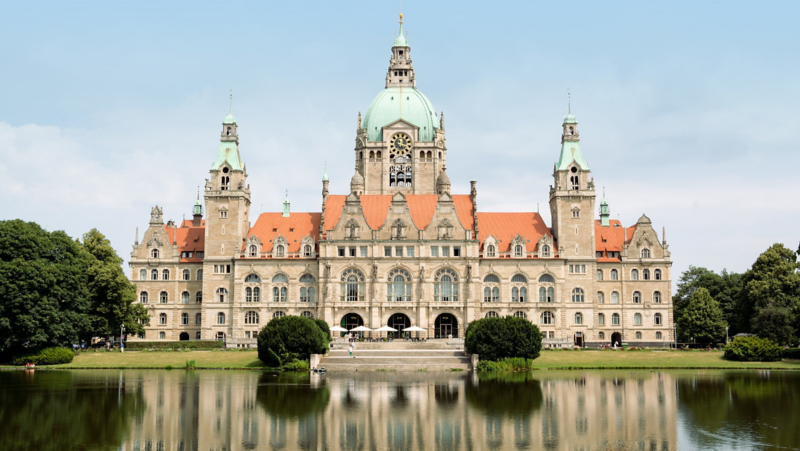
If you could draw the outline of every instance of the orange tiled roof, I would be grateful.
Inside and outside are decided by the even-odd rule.
[[[596,251],[601,252],[621,252],[626,233],[629,244],[637,227],[636,225],[626,228],[621,226],[620,220],[610,220],[609,226],[603,227],[600,220],[595,220],[595,229]],[[607,261],[618,261],[618,259],[611,259]]]
[[[193,258],[181,258],[181,262],[202,262],[204,259],[196,257],[197,252],[204,252],[205,231],[204,222],[202,227],[191,227],[191,221],[184,221],[181,227],[170,227],[163,225],[164,229],[167,234],[170,244],[175,245],[177,242],[179,252],[193,252]]]
[[[363,212],[368,225],[373,230],[377,230],[382,226],[386,219],[391,203],[392,195],[362,195],[360,198]]]
[[[528,212],[522,213],[479,213],[478,218],[480,229],[479,239],[482,247],[484,240],[491,235],[498,239],[498,252],[509,252],[511,240],[519,234],[526,240],[526,251],[530,252],[535,250],[540,238],[545,235],[553,237],[539,213]]]
[[[324,222],[324,232],[334,229],[340,219],[345,203],[346,196],[342,195],[328,195],[326,203]]]
[[[263,252],[271,252],[273,248],[273,240],[280,235],[287,239],[288,243],[288,252],[292,253],[300,251],[301,243],[301,239],[309,234],[316,242],[318,239],[321,213],[296,213],[292,212],[289,217],[283,217],[282,213],[261,213],[258,218],[255,224],[250,230],[248,237],[252,236],[256,236],[261,240]]]

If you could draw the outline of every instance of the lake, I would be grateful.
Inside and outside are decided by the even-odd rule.
[[[604,449],[665,450],[678,449],[800,449],[800,434],[795,415],[800,416],[800,372],[778,371],[539,371],[525,374],[479,375],[472,373],[363,373],[318,375],[298,374],[271,374],[249,371],[185,371],[181,370],[67,371],[0,371],[0,450],[114,450],[139,451],[195,450],[289,450],[298,449],[365,450]]]

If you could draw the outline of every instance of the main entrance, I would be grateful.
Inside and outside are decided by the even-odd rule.
[[[188,341],[190,338],[189,334],[185,332],[182,332],[179,336],[179,340],[182,341]]]
[[[434,325],[434,338],[447,338],[450,336],[454,338],[458,338],[458,325],[457,320],[453,314],[441,314],[436,317]]]
[[[389,332],[388,336],[395,338],[400,338],[404,336],[404,329],[411,326],[410,318],[406,315],[401,313],[397,313],[390,316],[390,317],[387,323],[387,326],[397,329],[397,332]]]
[[[581,332],[576,332],[574,336],[574,346],[579,347],[583,347],[584,343],[584,338]]]
[[[611,334],[611,346],[613,347],[616,342],[617,346],[621,346],[622,342],[621,334],[617,332]]]
[[[354,313],[350,313],[343,316],[340,322],[340,326],[348,330],[364,325],[363,318],[359,315]],[[357,332],[359,338],[363,338],[363,332]],[[345,336],[346,332],[342,332],[339,334],[343,337]]]

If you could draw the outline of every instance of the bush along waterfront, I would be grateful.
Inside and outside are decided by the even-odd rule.
[[[760,338],[753,336],[738,337],[725,346],[724,351],[724,358],[737,361],[750,361],[771,362],[780,361],[784,352],[783,348],[767,338]]]
[[[73,350],[62,347],[50,347],[38,350],[34,350],[22,355],[16,357],[12,359],[11,364],[19,366],[28,364],[41,365],[51,365],[71,363],[73,361],[75,354]]]
[[[467,350],[470,354],[478,354],[480,361],[478,370],[487,370],[492,365],[486,364],[481,368],[480,362],[499,362],[491,368],[517,370],[526,367],[530,368],[530,364],[523,363],[538,358],[542,348],[542,335],[537,326],[525,319],[507,316],[502,318],[484,318],[472,322],[467,326],[465,342]]]
[[[309,368],[308,362],[311,354],[323,354],[327,351],[329,342],[329,335],[324,332],[317,322],[309,318],[297,316],[286,316],[272,319],[258,334],[258,358],[269,367],[299,370],[305,370]]]

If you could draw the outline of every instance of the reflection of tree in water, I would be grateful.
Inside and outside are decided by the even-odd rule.
[[[436,384],[434,387],[434,394],[436,402],[439,408],[449,410],[457,404],[459,392],[457,386],[451,386],[448,384]]]
[[[703,376],[678,379],[679,410],[681,415],[687,417],[686,424],[692,425],[689,430],[693,442],[699,445],[718,442],[709,434],[725,436],[735,441],[743,440],[752,444],[767,443],[774,446],[795,447],[800,443],[800,431],[796,425],[796,415],[800,410],[800,378],[796,373],[760,372],[732,372],[719,376]]]
[[[498,373],[481,374],[478,385],[472,383],[471,379],[467,379],[466,400],[472,407],[487,414],[515,416],[532,414],[541,407],[543,396],[539,380],[533,378],[531,373]]]
[[[0,421],[4,430],[0,437],[0,449],[61,450],[69,449],[92,450],[117,449],[129,433],[133,418],[143,415],[145,404],[141,394],[121,387],[115,375],[99,379],[97,373],[83,375],[65,371],[40,371],[34,373],[19,371],[0,372]]]
[[[270,374],[265,374],[260,377],[256,395],[257,401],[268,415],[282,419],[289,419],[304,418],[310,415],[323,412],[329,403],[330,397],[330,391],[323,378],[319,387],[313,386],[310,382],[310,375],[306,373],[282,373],[276,377]]]
[[[407,406],[409,402],[408,396],[406,392],[406,387],[403,385],[396,385],[393,390],[393,396],[390,403],[392,408],[402,408]]]

